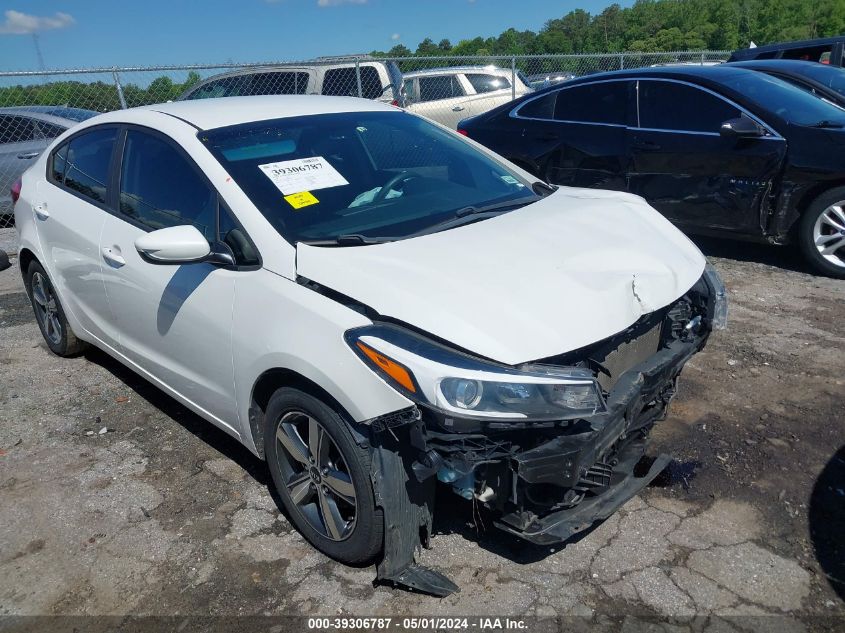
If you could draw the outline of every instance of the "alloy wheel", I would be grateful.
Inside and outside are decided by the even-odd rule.
[[[278,443],[277,458],[279,467],[284,479],[287,492],[297,509],[313,529],[321,535],[334,541],[342,541],[349,537],[354,528],[357,511],[356,491],[347,464],[337,445],[322,425],[313,417],[301,411],[291,411],[282,416],[277,426],[276,439]]]
[[[62,338],[62,327],[58,312],[57,301],[49,281],[40,272],[34,272],[32,279],[32,294],[36,311],[36,315],[46,337],[53,345],[60,345]]]
[[[845,199],[827,207],[819,216],[815,223],[813,231],[813,241],[818,252],[825,260],[838,267],[845,268]]]

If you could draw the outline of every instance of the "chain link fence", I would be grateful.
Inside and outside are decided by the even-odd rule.
[[[378,58],[369,56],[326,58],[299,62],[111,68],[21,72],[0,72],[0,230],[13,226],[11,190],[22,173],[51,142],[66,129],[97,113],[182,99],[275,94],[322,94],[369,98],[402,106],[454,128],[461,119],[479,114],[533,90],[598,72],[662,65],[704,65],[720,63],[729,57],[727,51],[689,51],[685,52],[576,55]]]

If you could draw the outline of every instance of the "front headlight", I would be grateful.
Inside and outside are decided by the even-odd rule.
[[[589,416],[606,410],[600,388],[592,373],[584,369],[529,365],[518,369],[480,360],[438,344],[398,327],[386,325],[377,325],[349,331],[345,339],[367,365],[415,403],[461,417],[504,420],[537,421],[567,420]]]

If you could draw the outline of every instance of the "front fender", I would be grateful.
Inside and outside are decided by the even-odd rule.
[[[338,402],[354,422],[361,422],[411,406],[412,402],[389,386],[362,362],[345,341],[343,335],[349,329],[371,324],[369,319],[345,306],[283,277],[263,269],[244,273],[244,277],[236,282],[232,338],[234,379],[242,436],[247,442],[252,443],[249,425],[249,410],[256,381],[269,370],[287,370],[303,377],[317,385]],[[256,452],[258,447],[248,446]]]

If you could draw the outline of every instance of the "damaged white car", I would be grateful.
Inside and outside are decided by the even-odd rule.
[[[415,551],[431,537],[436,483],[474,504],[488,507],[501,529],[537,544],[559,543],[607,516],[651,481],[667,465],[668,456],[642,461],[650,430],[665,415],[683,365],[726,320],[725,290],[695,245],[638,197],[616,192],[550,187],[480,146],[416,115],[366,100],[312,96],[222,98],[151,106],[95,116],[57,139],[13,188],[22,272],[41,332],[53,353],[70,355],[93,343],[265,458],[289,518],[315,547],[342,562],[377,562],[378,578],[442,596],[458,589],[445,576],[415,564]]]

